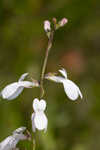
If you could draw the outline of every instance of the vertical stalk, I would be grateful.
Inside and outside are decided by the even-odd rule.
[[[34,131],[33,139],[32,144],[33,142],[33,150],[36,150],[36,133]]]
[[[47,62],[50,50],[52,46],[53,39],[54,31],[51,31],[49,39],[48,44],[46,51],[44,60],[43,64],[42,69],[40,80],[40,97],[41,99],[44,95],[44,89],[43,84],[45,72],[47,64]]]
[[[36,142],[34,138],[33,143],[33,150],[36,150]]]

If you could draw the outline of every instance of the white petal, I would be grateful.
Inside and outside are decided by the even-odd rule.
[[[31,88],[36,86],[36,83],[28,81],[19,81],[18,83],[20,87],[23,86],[21,87],[27,88]]]
[[[43,111],[46,109],[46,101],[42,99],[43,100],[40,100],[39,104],[39,108],[42,112]]]
[[[35,112],[39,109],[39,104],[40,100],[39,102],[38,98],[35,98],[33,101],[33,108]]]
[[[31,119],[32,123],[32,129],[34,133],[36,131],[35,122],[34,124],[35,113],[32,113]]]
[[[60,70],[59,71],[65,78],[67,78],[67,73],[65,69],[63,68]]]
[[[3,89],[1,93],[4,100],[5,99],[11,100],[15,98],[23,91],[23,87],[22,86],[21,88],[17,82],[13,82],[15,83],[10,84]]]
[[[14,140],[12,136],[10,136],[5,139],[0,143],[0,150],[7,150],[11,149],[13,144],[12,145],[13,140]]]
[[[51,76],[47,75],[46,74],[45,78],[52,81],[59,83],[62,83],[62,80],[65,79],[59,76],[51,75],[49,75]]]
[[[66,79],[63,83],[65,92],[68,97],[70,98],[68,99],[75,100],[76,100],[80,94],[80,91],[77,89],[79,89],[75,83],[70,80],[68,80]]]
[[[13,130],[13,134],[18,133],[23,133],[26,129],[26,127],[19,127],[21,128],[17,128],[14,132]]]
[[[18,97],[22,92],[24,88],[25,87],[19,87],[14,94],[9,97],[8,100],[12,100]]]
[[[6,86],[1,92],[1,94],[3,98],[3,99],[7,99],[10,100],[15,99],[18,95],[19,97],[19,95],[23,90],[25,88],[30,88],[35,86],[35,83],[28,81],[18,81],[20,82],[15,82]]]
[[[78,92],[82,100],[83,96],[78,86],[77,88]]]
[[[43,113],[39,113],[35,115],[34,121],[35,125],[38,130],[46,130],[47,128],[48,121],[46,115],[42,112]]]
[[[26,73],[22,74],[18,81],[22,81],[27,77],[29,73]]]

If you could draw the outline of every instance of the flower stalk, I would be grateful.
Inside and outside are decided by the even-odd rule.
[[[33,143],[33,150],[36,150],[36,141],[34,136]]]
[[[48,44],[45,54],[45,56],[42,69],[40,80],[40,98],[42,98],[43,97],[45,92],[44,91],[43,83],[44,79],[45,72],[47,64],[47,62],[50,50],[51,50],[53,39],[54,34],[54,30],[53,29],[50,33],[49,37]]]

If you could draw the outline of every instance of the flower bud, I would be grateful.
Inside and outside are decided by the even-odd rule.
[[[50,23],[48,20],[45,20],[44,23],[44,30],[47,32],[51,30]]]
[[[59,22],[60,27],[63,27],[68,21],[68,19],[64,18]]]

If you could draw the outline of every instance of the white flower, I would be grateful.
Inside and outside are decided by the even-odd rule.
[[[46,131],[47,130],[47,126],[48,122],[47,118],[44,112],[46,108],[46,103],[44,99],[43,101],[43,99],[39,101],[36,97],[33,102],[33,106],[34,112],[33,112],[31,117],[32,123],[32,128],[34,133],[36,129],[41,130],[45,130]]]
[[[79,97],[77,96],[80,96],[82,100],[82,96],[83,97],[81,92],[78,86],[73,82],[67,78],[67,73],[65,69],[64,68],[58,71],[63,75],[63,77],[61,76],[55,76],[54,74],[50,73],[48,73],[45,77],[45,78],[53,81],[58,83],[62,83],[64,87],[64,90],[66,94],[69,98],[70,99],[74,101],[75,100]]]
[[[47,32],[51,30],[50,23],[48,20],[45,20],[44,23],[44,30]]]
[[[19,78],[18,82],[15,82],[8,85],[1,91],[0,95],[1,95],[3,99],[7,99],[10,100],[15,99],[18,95],[19,97],[19,95],[23,90],[25,88],[30,88],[34,87],[39,86],[38,82],[36,81],[32,82],[28,81],[23,81],[28,74],[29,73],[25,73]]]
[[[7,150],[18,149],[16,147],[17,143],[21,140],[30,140],[30,137],[28,133],[27,135],[27,133],[26,127],[21,127],[17,129],[16,129],[11,136],[8,137],[1,142],[0,143],[0,150]],[[25,132],[26,130],[26,133],[23,132]]]

